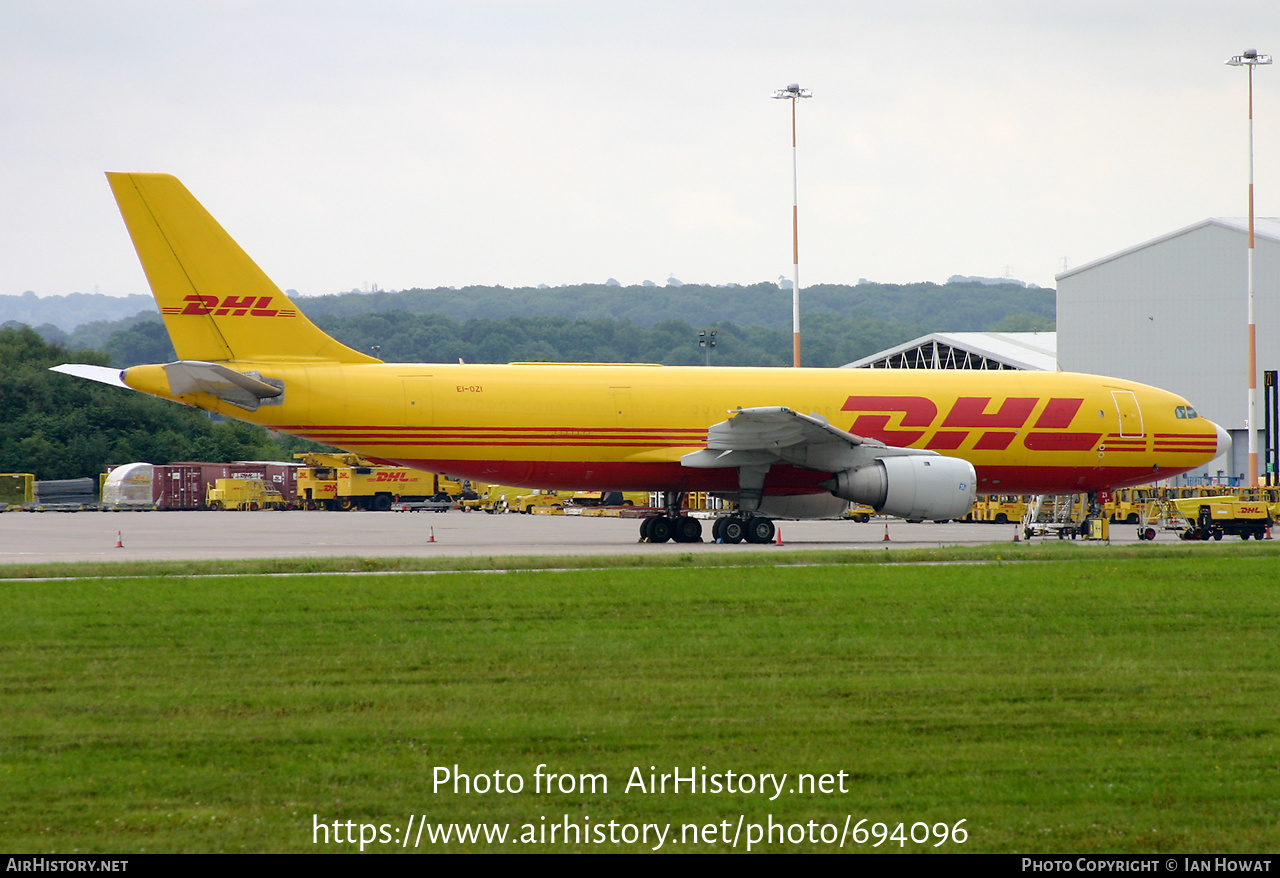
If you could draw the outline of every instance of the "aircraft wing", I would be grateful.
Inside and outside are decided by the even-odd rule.
[[[708,429],[707,448],[682,456],[681,465],[694,468],[757,467],[785,463],[808,469],[831,472],[851,469],[880,458],[909,455],[937,456],[936,452],[887,446],[839,429],[817,414],[806,415],[785,407],[757,407],[736,410],[728,420],[715,424]]]
[[[216,363],[190,360],[184,360],[168,364],[163,367],[169,382],[171,394],[180,395],[204,392],[237,406],[252,411],[265,401],[279,398],[283,391],[282,387],[263,380],[259,373],[241,373]]]

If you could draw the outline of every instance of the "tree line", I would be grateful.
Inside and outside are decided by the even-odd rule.
[[[700,332],[714,330],[716,344],[708,359],[712,366],[786,366],[791,364],[791,327],[762,327],[730,321],[697,325],[671,318],[646,327],[613,318],[586,319],[554,316],[454,319],[439,315],[393,311],[345,316],[321,315],[314,319],[321,328],[346,345],[390,362],[499,363],[526,361],[569,362],[641,362],[671,365],[701,365],[708,361],[706,349],[699,347]],[[877,318],[808,313],[802,321],[802,361],[808,367],[838,367],[930,332],[928,323],[896,323]],[[101,346],[115,367],[171,361],[177,357],[158,316],[137,321],[106,336]],[[1010,313],[980,328],[991,331],[1045,331],[1053,329],[1052,321],[1034,313]]]
[[[437,315],[459,321],[482,318],[554,316],[592,320],[611,319],[648,327],[667,320],[679,320],[696,327],[731,320],[738,324],[786,329],[791,323],[792,293],[771,282],[748,285],[621,286],[586,284],[546,289],[470,286],[462,288],[409,289],[397,292],[349,293],[304,298],[297,303],[313,320],[325,316],[344,317],[393,311]],[[987,284],[975,282],[888,284],[865,282],[856,285],[820,284],[802,289],[802,319],[819,320],[833,315],[913,326],[928,326],[927,331],[987,331],[1010,314],[1025,313],[1054,322],[1057,296],[1053,289],[1029,288],[1016,284]]]
[[[718,344],[712,361],[723,365],[782,366],[790,363],[790,293],[770,283],[747,286],[617,286],[589,284],[551,289],[483,287],[344,294],[295,300],[306,314],[345,343],[362,350],[377,346],[385,360],[426,362],[501,362],[533,360],[702,363],[696,332],[716,328]],[[1053,330],[1055,315],[1055,291],[1009,284],[955,283],[816,285],[802,292],[803,361],[810,366],[838,366],[931,331],[1006,331]],[[107,352],[115,366],[172,360],[168,338],[153,307],[125,319],[92,321],[69,330],[47,323],[34,326],[43,338],[67,347],[89,347]]]

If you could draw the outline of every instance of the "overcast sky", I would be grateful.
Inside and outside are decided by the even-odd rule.
[[[385,289],[475,284],[529,285],[642,280],[748,284],[792,274],[790,103],[768,98],[794,81],[815,95],[799,105],[801,283],[944,281],[951,274],[1015,277],[1047,287],[1064,270],[1211,216],[1244,216],[1247,210],[1247,73],[1222,62],[1248,48],[1280,53],[1280,4],[1272,0],[1009,0],[842,0],[594,0],[405,1],[271,0],[83,2],[0,0],[0,187],[4,212],[0,251],[0,294],[148,291],[102,172],[161,171],[176,174],[280,286],[312,296],[376,284]],[[1255,101],[1258,215],[1280,214],[1280,66],[1257,69]]]

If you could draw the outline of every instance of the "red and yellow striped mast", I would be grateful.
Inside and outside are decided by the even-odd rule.
[[[1240,55],[1234,56],[1224,63],[1232,66],[1244,66],[1248,68],[1249,83],[1248,90],[1248,125],[1249,159],[1248,204],[1249,213],[1247,263],[1247,346],[1248,394],[1245,426],[1248,440],[1248,486],[1253,488],[1258,486],[1258,442],[1256,426],[1256,346],[1254,253],[1255,249],[1254,154],[1253,93],[1253,68],[1258,65],[1268,65],[1272,63],[1271,55],[1260,55],[1256,49],[1248,49]]]
[[[793,287],[792,305],[793,327],[793,366],[797,368],[801,367],[800,328],[800,316],[799,301],[800,291],[798,241],[798,165],[796,123],[796,103],[798,99],[812,97],[812,93],[807,89],[803,89],[797,84],[793,83],[782,89],[775,91],[772,97],[776,99],[786,99],[791,101],[792,119],[791,127],[793,154]]]

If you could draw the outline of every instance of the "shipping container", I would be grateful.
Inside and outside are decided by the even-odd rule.
[[[220,466],[225,470],[226,465],[215,465],[195,463],[174,463],[153,467],[153,497],[158,509],[203,509],[207,486],[204,475],[207,470],[215,470]],[[209,483],[219,478],[227,478],[226,471],[212,474]]]

